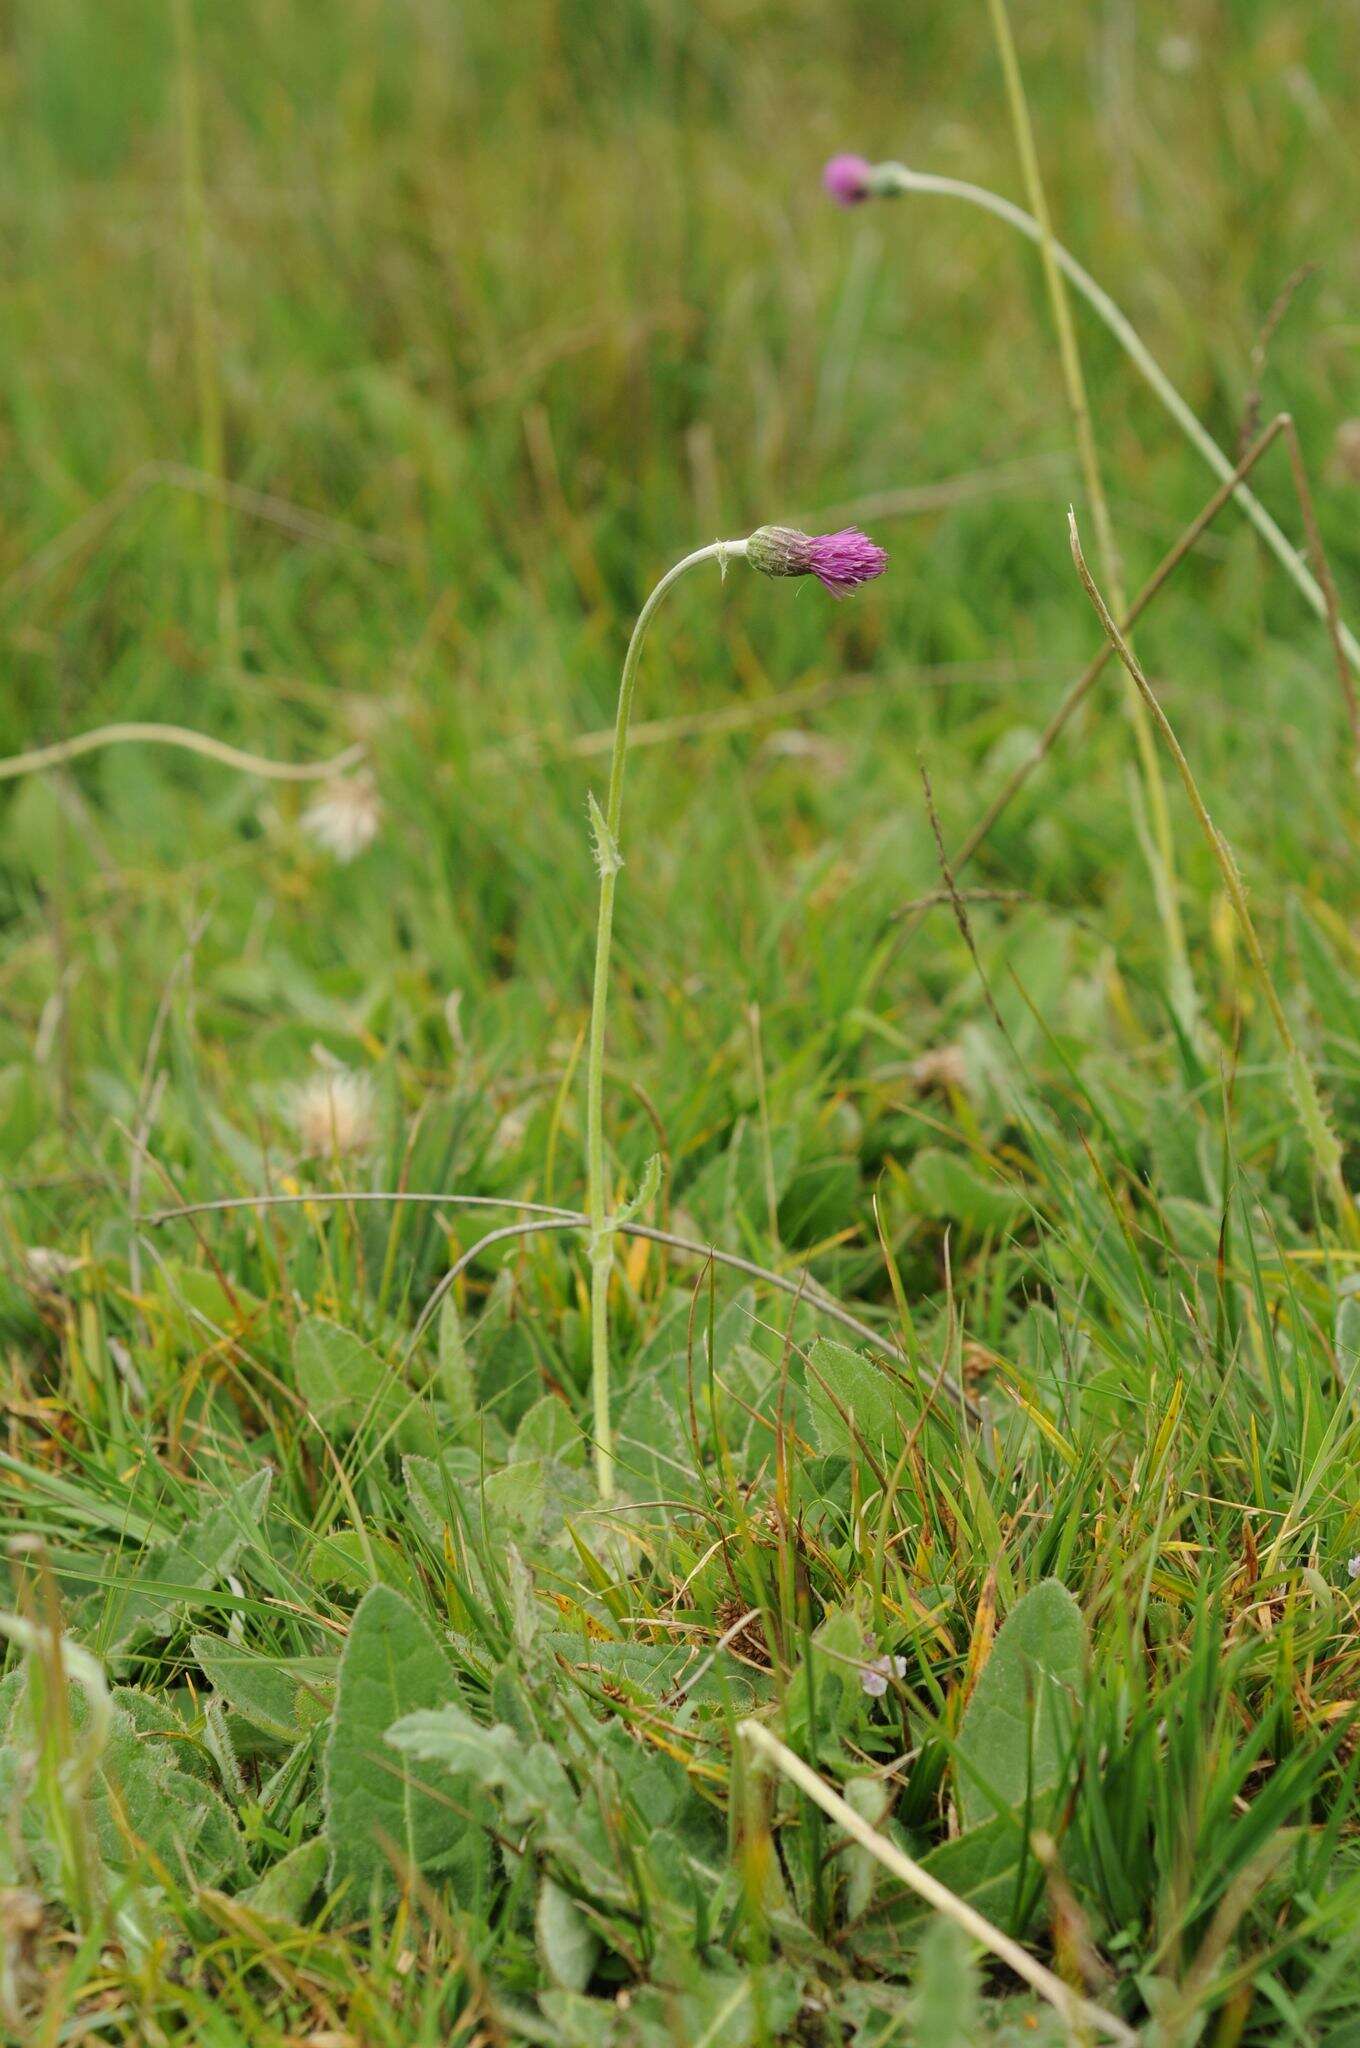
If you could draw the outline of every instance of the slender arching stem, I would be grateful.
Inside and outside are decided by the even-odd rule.
[[[1051,242],[1052,253],[1061,271],[1106,325],[1207,465],[1225,482],[1235,476],[1234,465],[1210,435],[1149,352],[1127,317],[1078,260],[1060,242]],[[1037,220],[1006,198],[969,182],[916,171],[897,163],[884,163],[874,168],[872,190],[876,196],[919,195],[952,198],[976,206],[1009,224],[1031,241],[1042,245],[1043,235]],[[1232,495],[1318,616],[1325,620],[1329,611],[1324,591],[1298,551],[1249,487],[1239,479],[1234,484]],[[1353,670],[1360,671],[1360,642],[1343,621],[1338,623],[1338,635]]]
[[[641,649],[651,620],[665,594],[689,569],[714,558],[725,568],[727,560],[746,554],[746,541],[715,541],[686,556],[663,576],[646,600],[634,627],[622,670],[606,804],[603,814],[593,812],[600,889],[587,1064],[587,1211],[590,1233],[592,1398],[597,1478],[602,1499],[613,1492],[613,1461],[609,1369],[608,1291],[612,1257],[611,1236],[606,1219],[603,1083],[609,973],[616,878],[622,862],[619,847],[629,723]]]

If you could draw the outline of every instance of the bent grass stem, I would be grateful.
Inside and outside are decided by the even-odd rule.
[[[1115,623],[1084,559],[1074,513],[1069,510],[1069,539],[1076,570],[1109,641],[1140,694],[1177,767],[1189,801],[1216,862],[1283,1049],[1290,1086],[1319,1178],[1327,1189],[1339,1221],[1354,1234],[1354,1210],[1343,1179],[1341,1147],[1329,1121],[1310,1064],[1296,1040],[1267,965],[1233,852],[1211,817],[1179,740],[1137,659]]]

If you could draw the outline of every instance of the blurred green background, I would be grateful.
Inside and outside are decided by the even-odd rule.
[[[12,751],[112,718],[170,718],[293,760],[364,741],[385,807],[379,843],[350,867],[331,864],[297,830],[309,792],[238,777],[178,754],[123,748],[0,792],[0,1142],[15,1179],[116,1175],[154,1013],[195,920],[205,916],[178,1055],[241,1144],[240,1169],[318,1040],[350,1063],[386,1062],[412,1106],[457,1063],[444,1006],[462,990],[461,1025],[498,1110],[563,1064],[584,1016],[593,892],[583,806],[604,762],[563,750],[609,723],[626,631],[655,575],[693,544],[767,520],[860,517],[893,552],[891,574],[849,606],[743,575],[686,584],[648,648],[638,716],[745,715],[749,723],[639,749],[628,803],[616,1044],[684,1159],[754,1095],[746,1004],[761,1004],[767,1059],[795,1091],[879,1052],[918,1052],[980,1002],[953,934],[936,923],[894,950],[891,913],[937,881],[916,766],[923,750],[952,837],[1026,746],[1096,643],[1068,558],[1064,513],[1079,485],[1035,254],[997,223],[935,199],[841,213],[819,191],[824,157],[846,147],[1020,192],[999,72],[982,6],[517,0],[512,9],[417,0],[167,5],[164,0],[9,0],[3,20],[0,625],[7,669],[0,732]],[[1236,444],[1260,325],[1293,271],[1314,263],[1269,350],[1263,404],[1298,416],[1344,596],[1357,588],[1359,487],[1332,463],[1335,427],[1360,407],[1354,10],[1335,5],[1103,3],[1015,14],[1054,218],[1225,446]],[[1345,828],[1334,792],[1342,719],[1322,633],[1238,519],[1226,517],[1148,620],[1140,645],[1245,867],[1328,892]],[[1033,892],[1053,915],[1005,920],[990,939],[1057,1023],[1109,1031],[1120,1060],[1135,1016],[1160,1030],[1159,938],[1130,806],[1128,737],[1113,679],[998,830],[973,880]],[[1077,314],[1128,581],[1136,587],[1212,482],[1103,332]],[[1191,946],[1211,999],[1231,947],[1215,875],[1172,790]],[[28,1238],[65,1234],[86,1215],[67,1186],[18,1219]],[[1290,531],[1300,526],[1278,451],[1260,487]],[[191,1186],[220,1187],[223,1157],[183,1157]],[[215,481],[283,502],[221,501]],[[1107,1015],[1111,963],[1133,982]]]

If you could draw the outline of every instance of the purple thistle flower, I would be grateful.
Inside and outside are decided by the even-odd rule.
[[[763,573],[784,578],[813,574],[833,596],[842,597],[885,571],[888,553],[856,528],[847,528],[831,535],[809,536],[793,528],[766,526],[751,535],[747,543],[747,559]]]
[[[1360,1580],[1360,1554],[1350,1556],[1347,1565],[1348,1576],[1352,1582]]]
[[[873,166],[863,157],[852,154],[839,154],[828,161],[823,171],[823,185],[830,197],[839,205],[849,207],[866,200],[870,195]]]
[[[848,528],[827,536],[813,537],[810,546],[810,570],[833,596],[842,596],[883,573],[888,561],[888,553],[856,528]]]

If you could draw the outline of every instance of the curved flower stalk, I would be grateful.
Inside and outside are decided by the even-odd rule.
[[[888,558],[886,552],[853,527],[827,536],[809,536],[793,528],[765,526],[744,539],[715,541],[682,558],[656,584],[637,618],[625,657],[617,707],[609,783],[603,812],[591,796],[590,808],[600,889],[587,1062],[586,1172],[591,1280],[591,1342],[593,1422],[598,1485],[602,1499],[613,1493],[613,1446],[610,1407],[608,1301],[613,1226],[606,1214],[603,1109],[604,1056],[613,914],[617,875],[624,862],[619,846],[629,725],[639,659],[646,632],[664,596],[691,568],[715,560],[724,576],[731,561],[744,560],[765,574],[777,577],[814,576],[833,596],[842,597],[883,572]]]
[[[849,207],[874,198],[890,198],[913,194],[958,199],[998,217],[1041,248],[1045,240],[1042,224],[1019,206],[984,187],[949,177],[915,171],[894,161],[873,164],[861,157],[841,154],[826,165],[823,185],[836,202]],[[1086,269],[1062,244],[1050,238],[1049,245],[1058,268],[1107,327],[1193,446],[1222,482],[1235,478],[1234,466],[1159,366],[1126,316]],[[1235,481],[1232,496],[1320,619],[1328,619],[1327,595],[1303,558],[1246,482]],[[1338,634],[1353,670],[1360,674],[1360,639],[1342,622]]]

